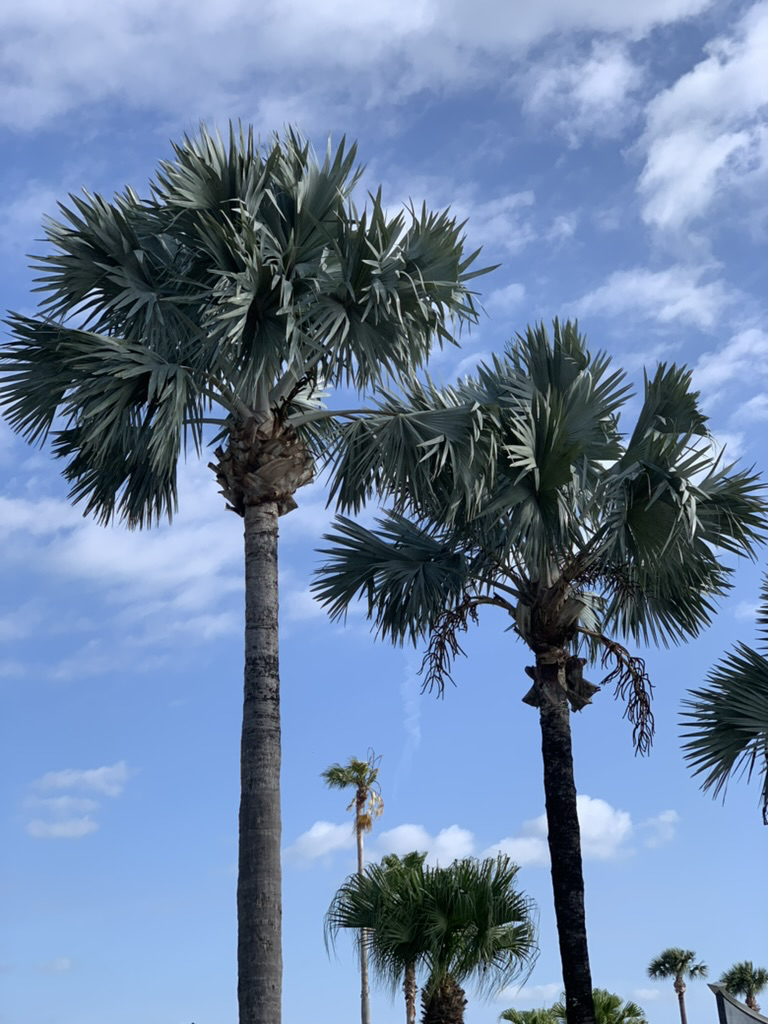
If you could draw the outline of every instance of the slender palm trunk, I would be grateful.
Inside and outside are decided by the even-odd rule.
[[[239,820],[239,867],[237,893],[238,929],[238,982],[239,1024],[280,1024],[282,969],[281,932],[281,841],[280,778],[281,738],[278,651],[278,594],[277,561],[278,507],[275,502],[246,507],[244,513],[245,556],[245,652],[244,695],[241,752],[241,796]]]
[[[536,673],[540,699],[539,703],[547,823],[555,909],[563,974],[567,1024],[591,1024],[595,1022],[586,929],[581,849],[573,766],[569,707],[566,694],[564,665],[542,663],[537,657]]]
[[[416,1024],[416,999],[418,988],[416,980],[415,963],[408,963],[405,969],[403,987],[405,999],[406,1013],[406,1024]]]
[[[674,987],[677,994],[681,1020],[681,1024],[687,1024],[687,1016],[684,997],[686,986],[682,978],[678,976],[675,980]]]
[[[361,1024],[370,1024],[369,982],[368,975],[368,968],[367,929],[361,929],[360,936],[360,958],[361,992],[360,996],[361,1008]],[[364,797],[357,796],[356,801],[356,823],[355,827],[357,851],[357,872],[360,877],[364,872],[364,860],[363,831],[359,824],[360,818],[364,810]]]

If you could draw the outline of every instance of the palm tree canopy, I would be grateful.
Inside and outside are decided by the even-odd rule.
[[[666,949],[649,963],[647,971],[650,978],[655,979],[664,979],[668,978],[681,979],[693,979],[706,977],[708,973],[708,966],[702,962],[696,962],[696,955],[694,951],[675,947],[671,947]]]
[[[480,861],[470,859],[460,860],[445,868],[424,865],[424,855],[413,853],[401,859],[393,855],[365,869],[364,875],[351,875],[335,895],[325,919],[326,941],[332,943],[340,928],[364,930],[372,968],[378,979],[395,990],[408,964],[414,964],[426,980],[428,990],[450,975],[459,985],[471,979],[483,992],[498,989],[530,971],[537,954],[533,908],[529,899],[515,887],[518,868],[505,855]]]
[[[768,575],[763,582],[757,620],[762,652],[739,643],[718,662],[708,675],[706,687],[689,691],[690,697],[682,702],[686,709],[682,714],[684,756],[696,776],[703,775],[701,787],[715,796],[725,794],[729,780],[746,774],[749,780],[756,771],[760,780],[760,798],[764,823],[768,825]]]
[[[755,967],[751,961],[742,961],[734,964],[731,968],[724,972],[719,980],[719,984],[725,987],[728,992],[737,996],[743,996],[752,1003],[756,996],[768,986],[768,969],[760,967]]]
[[[593,1001],[595,1013],[595,1024],[648,1024],[644,1011],[635,1003],[631,1001],[623,1001],[621,997],[605,989],[595,988],[593,992]],[[557,1024],[566,1024],[567,1018],[564,1002],[560,1002],[553,1005],[550,1011]]]
[[[268,442],[279,430],[296,429],[311,455],[324,449],[328,436],[322,425],[323,386],[346,385],[361,389],[390,375],[399,376],[422,363],[433,345],[451,341],[451,323],[472,321],[477,316],[468,283],[476,254],[463,255],[462,227],[448,214],[413,209],[390,215],[377,193],[359,213],[350,199],[360,175],[355,148],[343,141],[320,160],[293,129],[262,147],[251,131],[231,125],[227,141],[205,129],[174,146],[172,158],[161,163],[145,199],[129,188],[110,200],[86,192],[73,196],[45,226],[50,251],[37,259],[39,315],[9,314],[12,339],[0,352],[0,396],[12,427],[34,444],[52,435],[54,455],[65,460],[72,497],[105,522],[115,515],[138,527],[172,514],[176,505],[176,465],[186,445],[202,450],[204,423],[214,421],[225,438],[233,424],[248,424]],[[292,460],[283,454],[263,472],[260,486],[267,489]],[[313,474],[299,458],[293,490]]]
[[[576,324],[555,322],[551,340],[543,324],[516,338],[503,354],[451,387],[413,380],[402,394],[385,394],[373,415],[345,426],[343,453],[337,464],[332,490],[342,512],[357,512],[375,492],[389,503],[373,530],[338,515],[313,591],[334,618],[342,617],[353,600],[362,595],[378,634],[395,642],[428,640],[426,682],[441,687],[460,648],[458,637],[484,604],[505,609],[518,636],[534,651],[584,647],[589,656],[600,655],[626,704],[639,749],[648,748],[652,731],[649,685],[644,664],[607,636],[612,631],[637,641],[679,642],[711,622],[716,600],[729,589],[731,570],[722,564],[722,552],[751,556],[764,531],[765,509],[759,477],[716,459],[689,371],[662,363],[645,381],[642,407],[630,433],[620,431],[619,416],[630,395],[623,376],[604,354],[590,355]],[[595,688],[583,680],[568,695],[574,708],[584,707]]]
[[[345,765],[334,763],[322,772],[321,776],[331,789],[346,789],[351,788],[355,790],[355,796],[348,806],[346,810],[356,810],[355,827],[367,832],[371,829],[373,820],[383,812],[383,801],[377,781],[381,756],[377,757],[370,751],[367,760],[363,761],[350,756]]]
[[[514,1008],[510,1008],[503,1011],[499,1016],[499,1020],[509,1021],[513,1024],[557,1024],[557,1021],[553,1013],[552,1008],[539,1008],[527,1010],[518,1010]]]

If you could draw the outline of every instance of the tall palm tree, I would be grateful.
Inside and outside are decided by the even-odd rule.
[[[364,872],[364,847],[363,834],[371,830],[373,820],[383,812],[383,803],[377,779],[381,757],[377,757],[370,751],[365,761],[350,757],[345,765],[334,763],[320,774],[331,789],[354,789],[354,797],[346,810],[354,810],[353,826],[356,840],[358,876]],[[361,935],[360,949],[361,997],[361,1024],[370,1024],[370,1013],[367,953],[365,937]]]
[[[599,689],[582,674],[588,660],[597,660],[625,703],[638,751],[648,751],[653,731],[649,682],[643,659],[631,654],[618,640],[677,642],[697,633],[711,621],[715,599],[729,589],[730,570],[722,564],[723,554],[751,555],[765,525],[765,511],[758,477],[718,463],[709,444],[706,423],[686,370],[662,364],[645,382],[644,400],[632,433],[622,434],[617,421],[629,390],[604,354],[591,357],[575,324],[555,322],[552,341],[542,325],[517,338],[504,354],[450,388],[414,380],[403,394],[384,395],[372,416],[348,426],[332,490],[342,512],[357,512],[374,492],[390,505],[371,530],[339,515],[313,590],[334,618],[343,617],[352,601],[363,595],[378,634],[396,643],[427,640],[425,685],[442,689],[460,645],[460,635],[487,604],[507,612],[511,628],[533,654],[524,702],[538,710],[542,741],[546,810],[555,907],[569,1024],[593,1024],[594,1016],[585,920],[583,879],[569,713],[584,708]]]
[[[696,776],[703,774],[702,790],[711,790],[715,797],[725,792],[729,779],[745,774],[750,779],[755,771],[761,779],[761,800],[763,823],[768,825],[768,575],[764,578],[757,618],[763,654],[740,642],[709,673],[706,688],[689,691],[690,697],[682,703],[688,710],[682,712],[684,756]]]
[[[666,949],[651,961],[647,970],[649,978],[660,979],[674,978],[674,989],[677,995],[681,1019],[681,1024],[687,1024],[687,1019],[684,996],[686,988],[685,979],[694,979],[707,977],[708,971],[708,966],[702,962],[696,962],[696,955],[694,951],[673,947]]]
[[[644,1012],[637,1004],[630,1000],[624,1001],[620,996],[605,989],[595,988],[593,992],[593,1001],[596,1024],[647,1024],[647,1020]],[[560,1002],[553,1005],[550,1011],[557,1024],[566,1024],[567,1018],[564,1004]]]
[[[374,976],[394,990],[402,984],[406,1002],[406,1024],[414,1024],[416,1017],[417,976],[423,979],[424,1024],[442,1019],[447,1024],[462,1024],[465,1001],[462,984],[474,979],[486,992],[504,986],[529,969],[536,955],[535,934],[532,903],[516,887],[517,868],[505,855],[480,861],[469,859],[457,861],[448,867],[425,867],[423,854],[412,853],[401,859],[393,855],[349,878],[337,892],[326,916],[326,938],[332,942],[340,929],[364,929]]]
[[[84,192],[61,208],[61,220],[46,222],[49,251],[38,259],[40,315],[10,314],[11,341],[0,350],[0,398],[12,427],[33,444],[52,438],[53,454],[64,461],[72,498],[103,523],[117,518],[134,527],[146,527],[176,510],[178,457],[187,446],[201,455],[211,432],[218,431],[212,466],[228,507],[243,518],[245,561],[245,652],[238,893],[238,986],[241,1024],[279,1024],[281,991],[280,728],[277,632],[277,520],[296,506],[295,493],[313,478],[315,460],[332,441],[333,412],[323,407],[323,388],[344,385],[360,390],[422,363],[433,344],[447,340],[452,322],[473,320],[476,311],[467,285],[473,256],[463,256],[461,227],[446,213],[410,210],[390,216],[377,193],[359,213],[349,197],[359,177],[354,147],[329,148],[321,162],[294,130],[262,147],[249,131],[230,127],[228,142],[206,130],[174,147],[172,159],[162,162],[145,199],[129,188],[111,200]]]
[[[720,977],[719,983],[730,993],[736,996],[743,996],[747,1006],[755,1012],[759,1012],[760,1007],[756,1000],[757,995],[768,986],[768,970],[761,967],[754,967],[752,961],[743,961],[736,963]]]

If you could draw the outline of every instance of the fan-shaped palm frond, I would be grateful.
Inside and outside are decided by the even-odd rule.
[[[745,774],[749,780],[755,772],[760,780],[760,798],[764,823],[768,823],[768,576],[764,579],[757,617],[760,636],[765,646],[765,654],[739,643],[709,672],[706,687],[689,691],[690,697],[682,702],[686,710],[682,713],[684,757],[692,769],[694,776],[703,775],[702,789],[715,795],[725,794],[729,781]]]

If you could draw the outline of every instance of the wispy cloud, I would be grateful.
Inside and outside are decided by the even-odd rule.
[[[704,216],[713,203],[724,197],[730,198],[765,179],[768,172],[768,128],[764,119],[768,105],[765,74],[766,54],[768,50],[768,3],[752,4],[730,33],[719,36],[708,45],[706,58],[648,104],[646,132],[643,141],[647,159],[638,186],[644,201],[644,218],[651,226],[675,231]]]
[[[712,329],[719,320],[723,310],[736,299],[722,281],[712,278],[712,268],[705,266],[688,266],[677,265],[656,271],[640,267],[612,273],[604,283],[572,304],[577,315],[600,313],[612,316],[620,316],[629,313],[664,324],[681,323],[704,329]]]
[[[24,809],[26,819],[25,831],[32,839],[80,839],[97,831],[100,827],[94,816],[101,806],[101,798],[115,798],[122,794],[129,774],[126,762],[121,761],[114,764],[91,769],[65,769],[46,773],[32,784],[33,793],[25,800]],[[45,795],[65,791],[69,792],[54,796]],[[78,795],[78,791],[93,794],[89,796]]]
[[[117,99],[137,109],[151,107],[183,118],[191,108],[207,117],[249,101],[256,122],[279,124],[299,118],[305,123],[333,119],[330,111],[347,112],[354,99],[363,108],[400,101],[424,90],[448,91],[498,77],[515,57],[519,58],[548,37],[590,31],[638,39],[657,26],[691,16],[705,8],[709,0],[650,0],[643,4],[617,4],[611,0],[571,3],[552,0],[512,8],[501,0],[480,0],[470,8],[459,0],[370,0],[365,4],[336,0],[317,5],[308,19],[304,0],[250,4],[243,0],[228,0],[215,8],[170,0],[160,6],[151,0],[115,0],[106,7],[95,7],[84,0],[70,0],[65,9],[41,0],[30,0],[22,5],[4,5],[0,25],[5,45],[0,122],[21,130],[37,129],[79,106]],[[254,102],[253,69],[258,68],[266,80]]]

